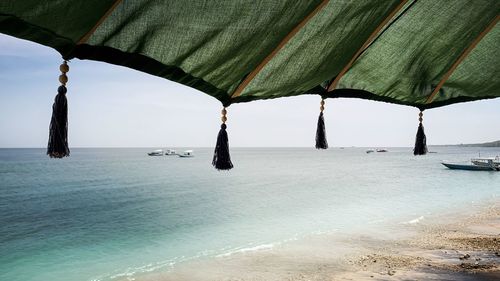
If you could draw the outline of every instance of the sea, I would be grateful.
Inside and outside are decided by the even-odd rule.
[[[87,281],[138,280],[146,273],[176,270],[176,266],[200,259],[214,259],[236,253],[257,251],[312,235],[373,231],[392,225],[432,220],[437,215],[498,200],[500,193],[500,172],[450,170],[441,165],[441,160],[466,161],[474,157],[500,155],[500,148],[430,146],[432,152],[424,156],[412,156],[412,148],[389,148],[387,153],[366,153],[367,148],[348,147],[319,150],[312,148],[231,148],[231,155],[235,168],[229,171],[217,171],[211,165],[213,148],[194,148],[195,158],[183,158],[175,156],[151,157],[146,153],[158,148],[73,148],[70,158],[49,160],[44,149],[0,149],[0,280],[19,281]]]

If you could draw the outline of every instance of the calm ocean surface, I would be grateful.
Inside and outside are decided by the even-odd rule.
[[[18,281],[131,280],[142,273],[157,270],[169,270],[177,264],[195,259],[251,250],[317,233],[337,231],[359,232],[452,211],[473,202],[497,200],[500,195],[500,172],[473,172],[448,170],[440,164],[441,160],[467,160],[481,152],[482,156],[500,155],[500,148],[433,147],[437,153],[415,158],[409,148],[389,148],[390,152],[366,154],[363,148],[330,149],[325,151],[305,148],[253,149],[233,148],[231,152],[235,168],[229,172],[218,172],[211,167],[212,149],[195,149],[195,158],[149,157],[145,153],[153,149],[73,149],[71,158],[59,160],[47,159],[43,149],[0,149],[0,280]]]

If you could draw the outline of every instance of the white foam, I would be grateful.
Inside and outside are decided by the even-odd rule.
[[[256,251],[263,250],[267,250],[271,249],[276,245],[272,244],[261,244],[263,245],[259,245],[252,247],[248,247],[236,249],[229,252],[217,255],[216,257],[225,257],[238,253],[243,253]]]
[[[125,278],[129,281],[135,281],[136,279],[134,276],[137,274],[150,272],[166,268],[172,268],[178,262],[189,260],[189,258],[180,257],[176,257],[171,260],[162,261],[154,263],[150,263],[146,265],[137,267],[129,267],[123,272],[118,273],[106,276],[102,276],[98,279],[91,280],[93,281],[110,280],[121,278]]]
[[[424,216],[420,216],[420,217],[414,219],[406,222],[403,222],[403,224],[416,224],[423,220],[424,218]]]

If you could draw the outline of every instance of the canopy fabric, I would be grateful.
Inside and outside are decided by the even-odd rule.
[[[0,4],[0,32],[39,43],[57,49],[65,59],[79,58],[102,61],[125,66],[181,83],[200,90],[226,104],[306,94],[318,94],[325,98],[354,97],[414,106],[423,109],[459,102],[500,97],[500,29],[497,25],[500,9],[500,1],[496,0],[382,0],[378,1],[318,0],[303,1],[289,0],[264,1],[246,0],[168,0],[92,0],[80,1],[2,0]]]

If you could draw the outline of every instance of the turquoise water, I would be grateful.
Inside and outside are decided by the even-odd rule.
[[[195,149],[195,158],[149,157],[145,153],[153,149],[73,149],[70,159],[49,160],[42,149],[0,149],[0,280],[12,281],[132,280],[145,272],[172,269],[176,264],[199,258],[209,258],[234,252],[252,250],[315,233],[338,231],[355,233],[445,212],[470,203],[497,199],[500,194],[500,172],[474,172],[449,170],[440,165],[441,160],[467,160],[478,155],[479,148],[434,147],[435,154],[415,158],[409,148],[389,148],[390,152],[366,154],[362,148],[330,149],[323,152],[307,148],[231,149],[235,169],[228,172],[217,172],[211,166],[212,149]],[[480,148],[483,156],[500,155],[500,149]]]

